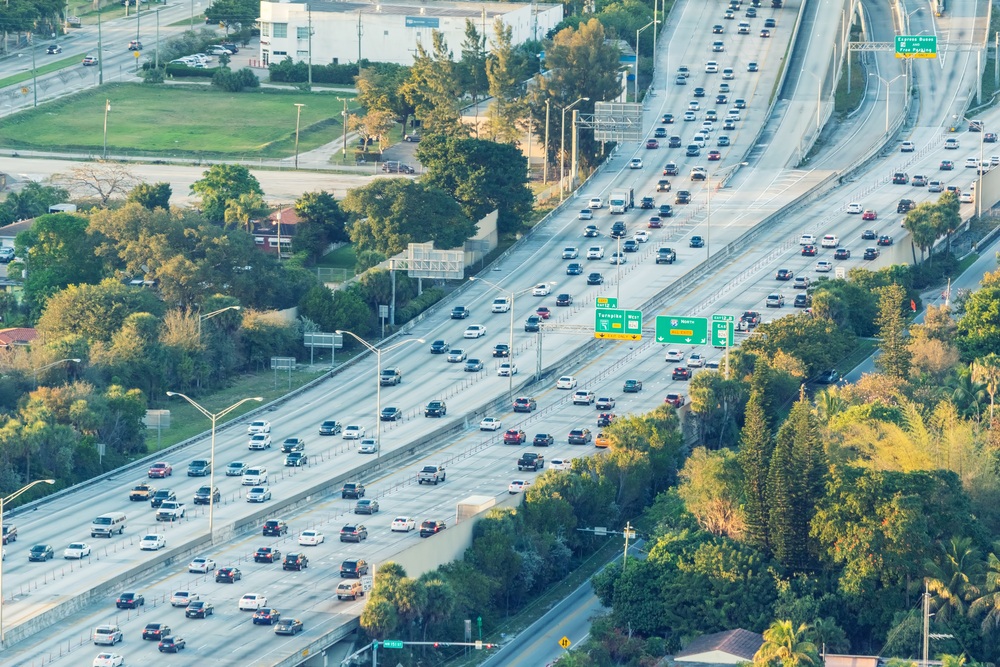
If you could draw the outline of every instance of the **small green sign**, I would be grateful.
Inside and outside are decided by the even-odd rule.
[[[727,347],[733,345],[734,337],[734,321],[717,321],[713,319],[712,326],[712,345],[716,347]]]
[[[897,35],[895,38],[895,58],[936,58],[937,50],[937,37],[932,35],[924,36]]]
[[[659,343],[670,343],[704,345],[708,343],[708,318],[689,317],[657,316],[655,320],[655,340]]]
[[[733,322],[735,318],[731,315],[723,315],[717,314],[712,316],[712,321],[724,321]]]
[[[609,309],[597,309],[595,319],[595,337],[602,339],[633,340],[640,340],[642,336],[642,315],[641,311]]]
[[[382,642],[383,648],[387,648],[402,649],[404,646],[404,642],[399,640],[386,640]]]
[[[596,307],[599,309],[618,309],[618,299],[614,297],[598,297],[596,300]]]

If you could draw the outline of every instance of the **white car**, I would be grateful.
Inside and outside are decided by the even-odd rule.
[[[562,376],[557,380],[556,389],[562,389],[571,390],[577,387],[578,382],[576,378],[572,376]]]
[[[861,204],[857,203],[849,203],[847,207],[847,214],[861,214],[863,210]]]
[[[482,336],[486,335],[487,331],[485,326],[481,325],[470,325],[465,331],[463,335],[465,339],[477,339]]]
[[[630,169],[641,169],[643,166],[642,160],[639,158],[632,158],[629,165]]]
[[[583,220],[593,220],[593,214],[590,209],[582,209],[578,215],[578,219]]]
[[[672,362],[679,363],[684,361],[684,354],[680,351],[675,349],[671,349],[666,352],[665,360],[668,362]]]
[[[266,467],[262,466],[257,466],[246,469],[242,479],[242,486],[257,486],[267,484],[268,476]]]
[[[512,368],[510,363],[504,363],[499,366],[497,373],[498,377],[507,377],[513,375],[517,375],[518,370],[515,364]]]
[[[364,438],[366,433],[365,428],[358,425],[349,425],[344,430],[342,435],[343,439],[360,439]]]
[[[700,106],[698,102],[696,101],[691,101],[688,105],[688,110],[691,111],[698,111],[700,110]]]
[[[64,559],[81,559],[84,557],[91,555],[91,548],[85,543],[71,543],[64,551]]]
[[[415,520],[411,517],[402,516],[404,517],[398,517],[394,519],[391,525],[391,532],[409,532],[415,528]]]
[[[510,483],[508,489],[511,495],[518,493],[524,490],[529,486],[530,486],[531,482],[527,480],[515,480]]]
[[[263,450],[271,448],[271,439],[269,434],[265,433],[257,433],[251,437],[248,447],[249,450]]]
[[[502,429],[502,423],[500,419],[489,417],[485,417],[480,423],[479,427],[481,431],[496,431]]]
[[[271,425],[268,421],[258,420],[251,423],[248,428],[248,434],[252,435],[259,433],[270,433],[271,429]]]
[[[546,296],[550,294],[551,290],[550,285],[542,283],[544,284],[539,284],[534,287],[533,292],[533,296]]]
[[[973,193],[969,191],[960,193],[959,199],[960,203],[974,203]]]
[[[572,466],[572,459],[552,459],[549,464],[550,469],[559,470],[570,470]]]
[[[967,168],[978,168],[979,164],[978,158],[974,157],[967,158],[964,166]]]
[[[240,600],[238,604],[240,610],[244,610],[255,611],[267,605],[267,600],[265,596],[260,594],[245,594]]]
[[[207,573],[216,570],[216,563],[213,559],[202,557],[200,557],[193,560],[188,566],[189,572]]]
[[[166,545],[166,538],[162,535],[145,535],[140,542],[140,550],[151,550],[155,551],[164,548]]]
[[[578,258],[579,254],[578,248],[574,247],[565,247],[562,253],[562,259],[574,259]]]
[[[315,546],[324,542],[325,538],[324,534],[318,531],[312,530],[306,530],[301,533],[298,539],[298,544],[305,546]]]
[[[704,363],[704,359],[701,354],[693,353],[688,358],[687,367],[703,367]]]
[[[639,230],[634,233],[633,239],[638,243],[646,243],[649,237],[647,231],[643,230]]]
[[[589,200],[589,209],[601,209],[603,206],[603,201],[601,197],[594,197]]]
[[[491,308],[491,313],[507,313],[510,309],[510,301],[505,297],[503,298],[498,298],[493,301]]]
[[[825,235],[821,242],[821,246],[825,248],[836,248],[839,244],[839,238],[835,235]]]
[[[816,272],[830,272],[832,269],[832,263],[826,260],[822,260],[818,262],[815,268]]]
[[[706,73],[718,73],[719,70],[717,61],[708,61],[705,69]]]
[[[610,259],[610,263],[613,265],[623,264],[627,262],[627,256],[623,253],[618,253],[616,252],[611,255]]]
[[[913,152],[915,149],[914,144],[910,141],[903,141],[899,152]]]
[[[689,110],[684,113],[683,118],[686,121],[695,121],[697,117],[694,111]]]
[[[246,495],[247,502],[256,503],[265,502],[271,500],[271,493],[269,489],[265,487],[252,487]]]
[[[176,607],[187,607],[192,602],[200,600],[200,596],[195,593],[187,591],[177,591],[170,597],[171,606]]]
[[[811,245],[815,244],[815,236],[810,234],[804,234],[800,236],[799,244],[800,246]]]
[[[587,259],[602,259],[604,256],[604,251],[603,247],[595,247],[588,248],[587,255]]]
[[[709,133],[714,131],[714,124],[709,120],[705,120],[702,125],[701,132],[705,133]]]
[[[362,454],[366,454],[377,453],[377,441],[370,439],[360,441],[358,452]]]
[[[100,653],[94,660],[92,664],[95,667],[120,667],[124,665],[124,659],[122,655],[111,653]]]

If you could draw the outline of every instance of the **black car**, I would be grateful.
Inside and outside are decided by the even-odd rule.
[[[585,238],[594,238],[600,236],[600,233],[596,226],[592,225],[588,225],[585,230],[584,235]]]
[[[717,24],[713,26],[713,34],[723,34],[724,30],[722,25]]]
[[[873,260],[879,257],[879,250],[876,248],[870,247],[865,249],[863,257],[864,260]]]
[[[300,620],[294,619],[281,619],[275,626],[274,633],[282,635],[293,635],[299,632],[303,631],[303,624]]]
[[[568,435],[568,444],[588,444],[592,439],[592,434],[588,428],[577,428],[570,431]]]
[[[671,124],[674,122],[674,118],[673,114],[668,114],[663,115],[660,122],[663,124]]]
[[[215,581],[218,583],[234,583],[242,579],[242,573],[238,568],[230,567],[222,568],[216,571],[215,576]]]
[[[607,427],[613,422],[615,418],[614,414],[607,413],[603,413],[598,416],[597,422],[597,427]]]
[[[53,558],[54,556],[54,551],[51,545],[34,545],[29,552],[29,561],[39,561],[43,562]]]
[[[745,16],[748,18],[756,18],[757,14],[756,9],[752,7],[751,7],[746,10],[746,12]]]
[[[299,438],[286,438],[282,444],[281,449],[281,453],[299,452],[304,451],[305,445],[305,441]]]
[[[696,235],[691,237],[689,241],[689,247],[694,248],[704,248],[704,239],[700,236]]]
[[[876,231],[871,230],[867,229],[862,232],[861,238],[864,240],[873,240],[877,239]]]
[[[175,492],[169,489],[160,489],[150,498],[151,508],[159,508],[163,502],[170,501],[176,501],[177,497]]]
[[[319,430],[319,435],[336,435],[342,433],[342,424],[334,420],[327,420],[322,423]]]
[[[170,635],[170,628],[167,624],[161,623],[148,623],[142,631],[142,639],[145,640],[150,639],[159,640]]]
[[[122,593],[116,600],[116,608],[123,609],[136,609],[141,606],[144,606],[144,597],[142,594],[134,593]]]
[[[306,555],[290,553],[286,555],[282,565],[282,570],[292,570],[299,571],[308,567],[308,559]]]
[[[800,308],[808,308],[811,304],[811,297],[806,294],[798,294],[795,298],[793,303],[793,307]]]
[[[187,472],[187,476],[208,476],[211,471],[211,467],[209,461],[205,460],[195,460],[190,463]]]
[[[801,256],[816,256],[817,252],[816,246],[812,245],[807,245],[802,247],[801,252]]]
[[[776,280],[787,281],[793,279],[794,275],[793,271],[785,269],[779,269],[776,274]]]
[[[342,489],[342,498],[352,498],[356,499],[364,497],[365,493],[365,488],[363,484],[359,483],[345,483]]]
[[[834,259],[842,260],[843,259],[849,259],[851,255],[850,250],[845,248],[837,248],[834,254]]]
[[[257,549],[254,555],[254,562],[261,563],[261,562],[272,563],[281,558],[281,553],[278,549],[270,547],[262,547]]]
[[[653,209],[655,206],[654,198],[650,197],[643,197],[640,202],[640,209]]]
[[[397,407],[387,407],[382,409],[380,416],[380,421],[398,421],[402,416],[402,411]]]
[[[344,526],[340,532],[340,542],[353,541],[360,542],[368,537],[367,529],[362,525],[349,524],[349,525]]]
[[[533,439],[532,444],[536,446],[550,446],[554,444],[554,437],[550,434],[541,433],[543,434],[536,434]]]
[[[661,204],[658,209],[658,213],[660,217],[672,217],[673,215],[672,207],[668,204]]]
[[[727,104],[728,102],[728,98],[725,94],[720,94],[716,96],[715,104]]]
[[[559,294],[556,299],[556,306],[569,306],[573,303],[573,299],[571,295],[563,293],[565,294]]]
[[[705,89],[702,87],[695,87],[693,93],[694,93],[694,97],[704,97],[705,95]]]
[[[668,148],[680,148],[682,145],[681,137],[676,135],[671,135],[668,140]]]
[[[447,408],[445,402],[440,400],[435,400],[430,402],[429,402],[425,408],[425,417],[444,417],[447,413]]]
[[[642,382],[637,380],[626,380],[623,387],[623,393],[636,393],[642,391]]]
[[[209,486],[202,486],[195,492],[193,500],[194,504],[208,504],[213,503],[218,504],[221,499],[221,494],[219,489],[217,486],[214,490]]]
[[[161,652],[178,652],[186,647],[186,643],[184,639],[178,636],[169,636],[163,638],[158,645],[158,650]]]
[[[629,239],[622,244],[622,250],[625,252],[636,252],[638,249],[638,242],[632,239]]]
[[[446,525],[444,521],[434,520],[429,520],[422,522],[420,529],[420,537],[428,537],[438,533],[445,529]]]
[[[691,376],[691,370],[685,367],[675,367],[672,373],[672,380],[689,380]]]
[[[453,308],[450,315],[451,319],[464,319],[469,318],[470,312],[466,307],[462,306],[457,307]]]
[[[360,578],[369,573],[369,566],[365,560],[361,559],[348,559],[343,562],[340,571],[340,578]]]
[[[599,273],[592,273],[588,275],[587,282],[588,285],[599,285],[603,284],[604,280],[603,276]]]
[[[185,618],[206,618],[209,616],[214,614],[214,606],[212,603],[205,601],[196,601],[190,603],[185,610]]]
[[[840,374],[836,370],[832,369],[823,372],[816,380],[817,383],[822,384],[834,384],[840,380]]]
[[[279,537],[284,534],[288,533],[289,528],[286,522],[279,520],[267,520],[263,527],[263,536],[274,536]]]
[[[252,618],[252,623],[255,625],[261,624],[272,625],[280,621],[281,613],[277,609],[266,607],[257,609]]]
[[[57,45],[49,45],[46,49],[46,54],[57,54],[62,52],[61,46]]]
[[[880,246],[889,246],[893,244],[893,240],[891,236],[885,235],[881,235],[876,243]]]
[[[690,203],[690,192],[685,190],[679,190],[675,195],[675,205],[686,204]]]
[[[431,343],[430,350],[431,354],[445,354],[449,350],[450,346],[448,342],[444,340],[437,340]]]

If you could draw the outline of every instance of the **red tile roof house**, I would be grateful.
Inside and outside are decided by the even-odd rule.
[[[271,214],[267,220],[256,221],[253,234],[256,246],[263,251],[273,254],[278,254],[278,233],[280,228],[281,237],[280,239],[283,258],[291,255],[291,240],[295,233],[296,225],[300,220],[296,214],[293,207],[288,207]]]
[[[0,329],[0,348],[8,349],[12,346],[24,346],[28,345],[38,337],[38,331],[32,328],[9,328],[5,329]]]

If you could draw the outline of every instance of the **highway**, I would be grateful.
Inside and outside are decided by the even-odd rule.
[[[561,251],[565,246],[590,247],[572,207],[548,221],[513,252],[487,279],[517,290],[542,282],[556,282],[550,297],[519,296],[514,309],[516,364],[524,375],[534,369],[536,335],[522,332],[522,321],[540,305],[549,306],[557,323],[592,326],[594,296],[620,294],[623,308],[639,305],[705,258],[706,251],[686,248],[688,236],[709,226],[700,216],[707,189],[686,179],[690,166],[707,164],[703,158],[684,159],[678,150],[635,150],[647,163],[642,171],[624,168],[633,153],[623,151],[577,195],[579,203],[623,184],[635,188],[637,198],[652,194],[662,163],[673,159],[682,168],[673,189],[690,188],[696,204],[675,207],[679,214],[665,230],[650,230],[650,241],[629,257],[618,282],[616,268],[603,261],[582,261],[586,272],[600,269],[608,280],[603,287],[586,287],[585,276],[566,276]],[[130,473],[56,500],[26,517],[14,517],[22,538],[8,550],[4,581],[5,623],[13,625],[148,556],[123,543],[152,530],[165,530],[169,547],[208,529],[202,512],[172,527],[156,526],[150,508],[128,502],[127,490],[140,476]],[[403,369],[403,385],[383,391],[382,406],[396,406],[412,416],[383,432],[383,449],[393,450],[439,426],[418,413],[431,397],[447,397],[449,420],[506,391],[507,379],[496,377],[489,349],[508,340],[510,315],[487,312],[496,293],[476,284],[453,305],[467,305],[474,315],[465,321],[451,321],[443,314],[419,322],[410,333],[426,341],[405,346],[382,362]],[[668,308],[670,313],[765,311],[761,301],[773,287],[776,268],[807,269],[825,255],[804,259],[797,254],[798,233],[836,233],[854,250],[862,249],[855,237],[866,224],[842,211],[848,200],[879,210],[878,230],[896,232],[897,244],[878,261],[886,264],[901,248],[894,202],[923,189],[877,184],[891,166],[889,160],[872,168],[867,181],[834,192],[774,228],[751,249]],[[722,169],[738,163],[761,124],[778,69],[772,45],[779,44],[795,6],[762,11],[754,26],[773,14],[780,19],[771,39],[735,35],[727,20],[724,55],[710,52],[711,26],[724,21],[682,2],[666,28],[691,39],[674,39],[661,51],[655,90],[662,91],[645,110],[650,134],[662,112],[682,116],[692,89],[718,76],[699,71],[709,59],[736,66],[732,97],[744,96],[749,104],[732,150],[723,154]],[[308,628],[321,629],[359,607],[329,601],[329,569],[315,566],[303,573],[270,575],[250,563],[243,587],[201,582],[205,596],[220,604],[220,618],[205,622],[177,619],[179,611],[164,610],[176,630],[187,637],[198,662],[221,660],[237,628],[247,623],[247,614],[236,614],[235,602],[243,592],[263,592],[284,612],[304,617]],[[418,490],[411,484],[385,496],[383,514],[367,523],[375,529],[363,552],[374,563],[385,561],[416,536],[388,535],[387,526],[394,512],[451,520],[455,501],[474,493],[502,494],[515,473],[516,447],[494,445],[451,465],[445,487]],[[374,363],[370,359],[346,370],[315,390],[294,398],[269,416],[276,445],[285,437],[307,437],[310,456],[344,445],[338,437],[327,444],[315,433],[319,423],[328,418],[375,428]],[[718,250],[826,174],[785,171],[789,141],[778,142],[786,157],[770,158],[770,148],[754,167],[744,170],[713,200],[712,251]],[[661,403],[665,392],[684,388],[670,380],[661,345],[642,343],[605,344],[595,359],[559,371],[576,373],[591,389],[620,397],[617,413],[646,411]],[[85,534],[91,516],[114,510],[128,511],[131,521],[125,538],[110,540],[122,549],[64,575],[60,562],[56,586],[49,581],[56,565],[27,563],[25,552],[34,543],[52,543],[58,553],[72,540],[104,546]],[[594,449],[565,445],[564,433],[595,418],[594,408],[567,405],[567,393],[548,388],[538,398],[543,417],[500,416],[532,432],[552,431],[560,443],[547,456],[580,455]],[[20,663],[40,659],[89,634],[91,627],[115,614],[110,603],[81,610],[59,625],[12,647]],[[281,468],[278,452],[249,455],[245,432],[236,427],[220,433],[216,460],[220,468],[233,459],[267,465],[272,472]],[[346,462],[365,458],[348,451],[271,482],[275,495],[342,472]],[[289,652],[309,639],[309,631],[281,646],[265,628],[254,628],[224,664],[248,664],[248,656]],[[443,338],[486,361],[486,372],[470,375],[428,351],[429,342]],[[317,524],[326,531],[340,528],[332,517],[348,505],[339,499],[326,499],[312,509],[289,516],[295,531]],[[175,568],[153,575],[137,586],[149,599],[168,594],[190,578]],[[586,339],[571,334],[545,337],[544,367],[556,364]],[[891,165],[906,164],[911,175],[942,160],[941,146],[929,145],[908,156],[892,156]],[[139,662],[153,647],[140,647],[135,632],[153,611],[125,622],[129,643],[122,650],[130,662]],[[220,546],[215,558],[224,563],[261,546],[259,539],[242,537]],[[488,438],[470,430],[427,460],[455,456]],[[358,548],[341,549],[337,542],[311,549],[313,563],[335,564]],[[259,508],[231,500],[217,511],[217,527]],[[158,485],[172,487],[185,502],[205,479],[177,477]],[[206,457],[207,441],[168,459],[182,476],[189,460]],[[377,489],[386,489],[411,478],[420,461],[371,483]],[[679,261],[672,265],[654,265],[654,248],[665,243],[677,248]],[[673,92],[673,75],[682,63],[694,72],[683,95]],[[629,377],[645,380],[645,392],[622,398],[620,384]],[[462,340],[461,333],[469,324],[484,324],[489,332],[480,340]],[[240,491],[235,479],[216,478],[228,499]],[[592,221],[606,234],[613,219],[604,208]],[[554,294],[573,293],[574,307],[555,308]],[[648,217],[637,210],[626,215],[632,230]],[[761,64],[759,79],[744,70],[752,58]],[[952,159],[959,163],[972,149],[964,142]],[[859,251],[844,266],[862,265]],[[594,241],[614,252],[606,235]],[[211,626],[207,634],[194,624]]]

